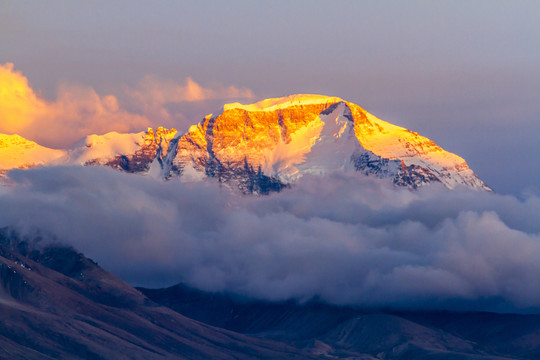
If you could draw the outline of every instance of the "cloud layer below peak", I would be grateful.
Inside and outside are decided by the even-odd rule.
[[[540,269],[540,198],[532,195],[524,200],[509,196],[461,190],[451,191],[434,186],[417,192],[396,189],[386,182],[369,178],[339,174],[322,177],[304,177],[294,188],[266,197],[237,196],[211,182],[188,184],[170,181],[165,183],[141,176],[134,176],[100,168],[60,167],[26,170],[15,170],[10,173],[14,186],[0,188],[0,226],[16,225],[23,229],[40,228],[71,244],[107,268],[135,285],[166,286],[182,281],[199,288],[211,291],[227,291],[270,300],[298,299],[302,301],[316,296],[331,303],[365,306],[388,306],[412,308],[441,308],[507,311],[523,311],[538,308],[540,304],[540,285],[536,279]]]

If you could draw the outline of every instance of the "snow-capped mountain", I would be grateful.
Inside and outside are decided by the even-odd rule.
[[[37,144],[18,135],[8,135],[0,134],[0,174],[8,170],[15,168],[26,168],[54,163],[54,162],[64,158],[65,154],[63,150],[50,149]]]
[[[103,165],[112,167],[119,170],[136,173],[146,173],[150,170],[150,166],[154,160],[158,160],[167,154],[168,145],[173,136],[177,133],[175,129],[167,130],[160,127],[154,132],[151,128],[144,132],[123,134],[112,132],[102,135],[91,135],[82,139],[68,149],[52,149],[44,147],[17,135],[0,135],[0,172],[5,172],[14,168],[28,168],[36,166],[63,165]]]
[[[460,185],[479,190],[490,190],[474,173],[461,157],[443,150],[432,141],[416,133],[381,120],[354,104],[335,97],[316,95],[293,95],[288,97],[271,99],[248,105],[236,103],[225,105],[221,114],[210,114],[184,134],[161,128],[133,134],[109,133],[101,136],[90,135],[65,151],[40,148],[34,152],[18,147],[9,154],[18,161],[4,161],[6,155],[0,151],[0,170],[37,164],[63,164],[104,165],[128,172],[143,173],[165,179],[178,177],[182,182],[197,181],[209,177],[238,188],[247,193],[265,193],[277,191],[307,174],[321,175],[333,171],[356,172],[360,174],[390,179],[395,185],[416,188],[430,183],[439,182],[452,189]],[[31,160],[34,155],[39,161]]]

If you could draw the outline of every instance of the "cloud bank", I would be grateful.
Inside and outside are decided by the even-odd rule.
[[[12,62],[0,66],[0,133],[12,134],[16,133],[46,146],[59,147],[68,146],[86,135],[100,134],[112,131],[123,132],[138,132],[149,126],[187,127],[199,121],[206,113],[202,112],[195,115],[178,110],[172,111],[171,105],[181,103],[203,103],[214,100],[250,98],[254,97],[252,90],[231,86],[227,87],[217,84],[205,88],[189,77],[181,84],[148,76],[144,78],[133,88],[126,87],[117,95],[100,95],[91,87],[69,84],[61,84],[55,101],[48,101],[42,98],[30,85],[27,78],[19,71],[14,70]],[[199,109],[203,111],[209,107],[203,107]]]
[[[522,311],[540,306],[540,284],[537,279],[540,269],[540,198],[531,196],[523,200],[511,196],[465,191],[451,191],[434,186],[417,192],[396,189],[386,182],[375,179],[336,174],[323,177],[305,177],[292,189],[266,197],[237,196],[213,183],[182,184],[172,181],[165,183],[141,176],[125,174],[102,168],[60,167],[13,171],[8,174],[16,185],[0,188],[0,226],[15,225],[22,229],[38,228],[56,235],[132,284],[147,286],[167,286],[181,281],[204,290],[233,292],[258,298],[277,300],[293,298],[303,301],[316,296],[331,303],[367,306],[391,306],[411,308],[449,308],[506,311]]]

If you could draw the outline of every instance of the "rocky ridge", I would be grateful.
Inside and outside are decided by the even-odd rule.
[[[264,194],[282,189],[307,174],[320,175],[334,171],[356,172],[364,175],[390,179],[395,185],[414,189],[433,183],[441,183],[449,189],[462,186],[478,190],[492,190],[478,178],[461,157],[444,150],[429,139],[406,129],[380,120],[357,105],[338,98],[315,95],[295,95],[284,98],[268,99],[255,104],[245,105],[237,103],[225,105],[220,114],[206,116],[199,124],[191,126],[188,132],[181,134],[174,129],[158,128],[135,134],[123,134],[111,133],[100,136],[93,135],[84,139],[71,148],[39,164],[62,164],[103,165],[131,173],[143,173],[163,179],[178,178],[183,182],[198,181],[207,178],[215,178],[221,183],[240,189],[244,193]],[[6,170],[2,156],[0,156],[0,170]]]

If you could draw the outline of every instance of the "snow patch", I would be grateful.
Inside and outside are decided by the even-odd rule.
[[[61,150],[48,148],[26,139],[18,135],[10,135],[0,134],[0,169],[26,168],[41,165],[52,165],[60,162],[66,155],[65,151]]]
[[[110,132],[103,135],[92,135],[85,137],[68,150],[69,163],[74,164],[84,164],[90,160],[99,159],[111,159],[118,155],[135,153],[145,141],[146,131],[136,133],[129,133],[123,134],[115,132]]]
[[[291,95],[287,97],[265,99],[257,103],[244,105],[237,102],[235,103],[225,104],[223,108],[224,111],[234,109],[241,109],[249,111],[272,111],[285,108],[292,106],[298,106],[318,104],[330,104],[339,102],[343,102],[343,100],[337,97],[331,97],[322,95],[308,94],[299,94],[295,95]]]

